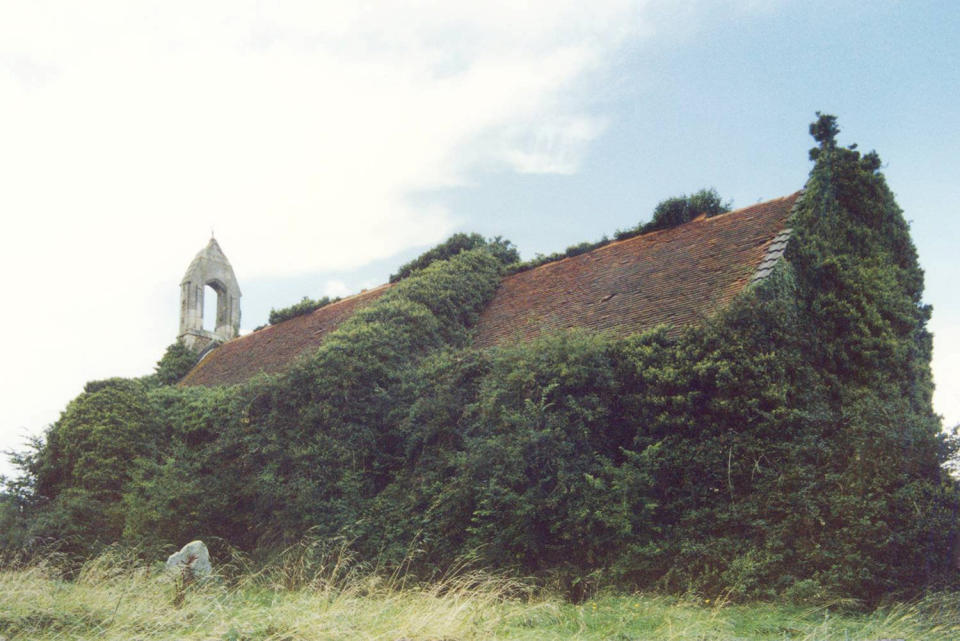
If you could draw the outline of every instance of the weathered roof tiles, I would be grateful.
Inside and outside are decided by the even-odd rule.
[[[756,275],[768,256],[781,256],[787,237],[783,232],[797,194],[709,218],[701,217],[688,223],[615,242],[592,251],[505,278],[494,298],[482,314],[477,325],[475,344],[480,347],[531,338],[543,332],[575,327],[606,331],[622,337],[664,323],[678,328],[699,321],[731,301]]]
[[[597,249],[506,277],[476,323],[474,345],[484,347],[532,339],[541,333],[577,327],[626,336],[664,323],[677,328],[699,322],[727,304],[748,285],[768,275],[786,247],[790,231],[786,225],[799,193],[708,218],[702,217],[685,224],[610,243]],[[187,385],[222,385],[242,382],[260,372],[272,373],[284,370],[296,359],[317,349],[325,337],[358,309],[371,303],[390,287],[386,284],[306,314],[227,342],[205,357],[181,382]]]
[[[259,330],[227,342],[211,352],[194,367],[180,383],[186,385],[226,385],[240,383],[259,373],[276,373],[289,367],[295,359],[315,350],[327,334],[335,329],[356,311],[374,301],[388,289],[390,285],[384,285],[319,308],[312,312]]]

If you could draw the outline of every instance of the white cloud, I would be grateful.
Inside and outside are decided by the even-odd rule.
[[[354,293],[346,283],[340,280],[327,280],[323,289],[323,295],[328,296],[332,298],[337,297],[344,297]]]
[[[572,174],[576,172],[580,158],[587,145],[603,131],[604,125],[600,119],[584,117],[550,119],[546,122],[519,129],[506,139],[503,154],[504,160],[515,170],[521,173],[552,174]]]
[[[956,364],[960,361],[960,333],[957,329],[960,325],[960,319],[947,316],[942,319],[935,313],[930,325],[934,338],[934,349],[932,367],[933,376],[936,383],[933,400],[935,409],[943,418],[945,427],[950,428],[960,424],[960,376],[957,372]]]
[[[571,173],[603,125],[573,90],[586,75],[601,68],[621,43],[643,31],[644,0],[485,2],[290,2],[268,7],[260,2],[37,2],[0,6],[0,210],[6,219],[0,255],[9,307],[0,328],[12,340],[0,376],[5,398],[0,438],[6,444],[24,427],[32,431],[51,420],[87,379],[145,373],[176,333],[176,289],[183,271],[212,228],[242,279],[334,268],[347,269],[450,234],[456,222],[444,207],[412,205],[408,194],[464,183],[473,166],[496,164],[518,171]],[[329,292],[343,292],[337,283],[327,283]]]
[[[1,169],[14,188],[2,196],[5,209],[23,214],[25,233],[56,224],[67,238],[57,249],[63,257],[78,234],[94,232],[102,238],[125,238],[123,231],[146,231],[154,250],[137,254],[156,268],[165,267],[171,251],[190,253],[199,240],[185,231],[216,226],[234,260],[251,276],[320,268],[353,266],[450,231],[447,211],[412,208],[402,197],[410,192],[460,183],[471,162],[499,160],[521,171],[574,172],[585,145],[601,131],[596,121],[580,113],[557,115],[560,110],[578,109],[563,93],[626,35],[634,7],[628,2],[592,3],[588,10],[577,3],[412,3],[376,5],[304,3],[264,15],[256,5],[225,4],[198,14],[195,4],[162,3],[85,6],[25,5],[3,21],[0,34],[17,69],[0,88],[7,117],[0,130],[12,153],[4,154]],[[361,247],[341,241],[346,237],[365,239]]]

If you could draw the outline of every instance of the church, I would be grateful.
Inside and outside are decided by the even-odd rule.
[[[950,550],[960,549],[960,491],[945,465],[960,448],[960,438],[944,434],[932,406],[930,308],[923,303],[923,275],[906,220],[884,180],[878,155],[835,146],[833,117],[823,116],[812,130],[820,144],[804,191],[727,212],[684,204],[614,239],[522,265],[483,237],[469,250],[446,242],[400,270],[406,276],[239,337],[242,292],[226,254],[213,238],[191,262],[181,282],[179,338],[149,378],[91,381],[50,431],[36,462],[37,531],[50,540],[76,541],[79,550],[114,539],[155,546],[213,536],[242,551],[278,551],[301,540],[348,543],[360,562],[413,569],[418,577],[438,577],[464,564],[532,577],[579,597],[587,584],[724,598],[859,599],[864,603],[958,585]]]

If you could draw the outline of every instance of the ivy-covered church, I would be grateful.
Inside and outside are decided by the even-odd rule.
[[[307,536],[350,541],[356,555],[432,577],[469,557],[481,565],[538,577],[577,596],[599,585],[751,598],[779,595],[801,601],[912,595],[958,581],[950,554],[957,540],[958,490],[943,465],[956,453],[956,440],[944,434],[931,404],[929,309],[922,301],[923,278],[906,222],[883,178],[879,156],[838,145],[836,119],[822,115],[811,127],[813,168],[802,192],[735,211],[703,206],[703,198],[666,201],[647,225],[541,265],[517,265],[501,240],[448,243],[406,269],[395,282],[290,318],[208,350],[200,361],[182,342],[172,346],[152,377],[91,382],[32,453],[20,457],[31,484],[19,494],[26,515],[6,536],[7,547],[39,535],[69,539],[77,556],[113,541],[158,548],[210,536],[251,551],[275,550]],[[234,307],[221,305],[227,334]]]

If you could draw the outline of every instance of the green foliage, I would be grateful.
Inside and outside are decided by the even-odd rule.
[[[305,295],[300,302],[285,308],[277,309],[271,309],[268,319],[268,324],[273,325],[288,320],[295,317],[308,314],[327,305],[341,300],[340,297],[331,298],[328,295],[314,301]]]
[[[788,247],[788,259],[796,267],[799,296],[809,328],[805,347],[821,378],[825,417],[832,436],[824,478],[844,490],[826,495],[824,517],[833,533],[831,555],[824,559],[823,572],[843,590],[859,589],[877,594],[907,585],[916,585],[947,565],[946,558],[956,530],[957,492],[942,468],[950,447],[931,408],[932,383],[929,365],[932,341],[926,326],[931,310],[922,301],[923,277],[905,220],[879,170],[880,163],[876,153],[862,155],[853,148],[837,148],[834,138],[839,131],[833,116],[820,115],[810,131],[820,143],[814,167],[795,220],[796,241]]]
[[[811,160],[817,160],[821,149],[834,149],[836,145],[836,137],[840,130],[835,116],[816,112],[817,120],[809,126],[809,134],[819,143],[819,147],[812,149],[810,153]]]
[[[390,276],[389,282],[394,283],[406,278],[415,272],[423,269],[435,262],[448,259],[462,252],[481,248],[485,248],[505,266],[519,261],[519,254],[511,242],[498,236],[491,239],[485,239],[482,235],[475,233],[468,234],[462,233],[456,233],[442,243],[432,248],[415,259],[401,266],[398,271]]]
[[[624,339],[571,331],[481,353],[470,348],[470,329],[498,286],[505,261],[484,240],[466,236],[436,253],[327,337],[317,352],[285,373],[229,388],[182,388],[115,379],[88,384],[33,453],[20,458],[28,480],[0,501],[0,524],[10,524],[5,546],[33,537],[64,537],[78,554],[119,537],[153,552],[162,545],[215,536],[245,550],[282,548],[306,535],[348,538],[361,557],[429,576],[440,576],[469,553],[480,563],[537,577],[579,601],[603,583],[740,600],[781,595],[802,603],[852,597],[867,602],[957,583],[948,558],[957,537],[958,489],[943,467],[957,452],[958,440],[944,435],[931,407],[929,314],[922,300],[923,278],[905,221],[879,171],[879,157],[836,146],[837,125],[833,116],[821,116],[812,131],[820,144],[810,179],[796,207],[786,261],[703,324],[677,332],[662,328]],[[671,224],[720,205],[714,192],[701,192],[692,198],[666,200],[652,224]]]
[[[655,208],[651,220],[630,230],[617,232],[616,236],[617,240],[661,229],[677,226],[690,221],[701,215],[709,217],[730,211],[730,202],[723,202],[715,189],[702,189],[694,194],[670,198],[660,202]]]
[[[244,547],[296,540],[308,530],[333,535],[360,522],[366,505],[387,484],[402,460],[403,441],[399,422],[412,400],[409,382],[422,358],[444,346],[464,346],[468,339],[467,330],[499,284],[500,262],[485,249],[462,252],[447,261],[437,261],[403,281],[329,335],[317,353],[283,377],[262,379],[235,388],[215,390],[167,390],[153,394],[158,411],[174,429],[168,448],[152,461],[142,463],[126,497],[127,537],[135,541],[156,532],[171,540],[203,534],[221,537]]]
[[[180,341],[176,341],[167,348],[163,356],[156,365],[154,377],[157,382],[164,385],[173,385],[181,380],[197,362],[197,354],[188,348]]]
[[[617,345],[600,337],[574,333],[561,335],[494,352],[476,388],[476,401],[468,405],[459,429],[465,434],[454,475],[439,486],[445,491],[430,502],[453,514],[468,513],[465,547],[478,547],[485,562],[497,567],[515,567],[523,572],[551,576],[577,596],[582,596],[581,578],[608,565],[625,538],[650,536],[651,478],[647,465],[657,446],[630,452],[638,466],[623,467],[624,449],[632,445],[632,425],[617,409],[625,389],[617,371]],[[444,501],[466,500],[458,509]],[[457,523],[437,523],[449,531]]]
[[[120,538],[125,516],[122,506],[124,485],[130,480],[133,467],[138,459],[154,455],[162,427],[156,423],[148,398],[149,386],[143,381],[116,378],[88,383],[83,393],[72,401],[48,433],[45,444],[27,463],[27,472],[31,474],[34,496],[38,509],[32,526],[34,535],[65,541],[63,551],[71,555],[82,556]]]
[[[21,470],[22,474],[15,478],[0,477],[0,563],[23,554],[31,547],[31,533],[34,517],[34,506],[36,502],[35,481],[35,463],[39,454],[43,449],[43,443],[39,438],[29,440],[27,450],[19,452],[6,452],[12,464]]]

